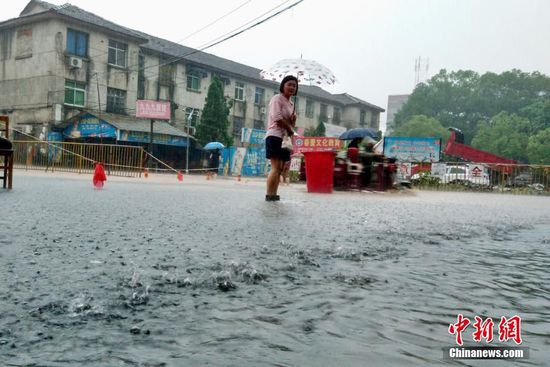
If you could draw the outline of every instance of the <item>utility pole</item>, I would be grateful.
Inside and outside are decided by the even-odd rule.
[[[152,156],[153,154],[153,140],[154,122],[156,120],[151,119],[150,122],[150,131],[149,148],[149,152]],[[152,160],[151,161],[152,163]]]
[[[101,112],[100,92],[99,85],[99,76],[97,72],[95,74],[96,78],[96,82],[98,99],[98,114],[97,116],[99,124],[100,132],[100,144],[102,144],[102,125],[100,116]]]
[[[191,111],[188,118],[187,119],[187,127],[186,131],[187,135],[186,154],[186,168],[185,170],[187,175],[189,172],[189,168],[188,170],[189,164],[189,147],[190,141],[189,136],[190,132],[190,128],[189,128],[191,123],[194,111],[194,108],[191,108]]]

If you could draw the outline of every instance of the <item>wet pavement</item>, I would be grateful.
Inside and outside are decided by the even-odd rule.
[[[550,306],[550,198],[479,193],[419,192],[384,194],[362,193],[306,194],[303,184],[281,188],[281,202],[265,202],[263,181],[207,180],[200,178],[177,180],[109,179],[103,191],[93,190],[91,181],[67,176],[17,173],[13,192],[0,191],[0,290],[0,366],[172,366],[203,365],[226,366],[372,366],[503,365],[500,361],[444,360],[442,348],[454,346],[455,337],[448,332],[448,324],[456,322],[458,312],[473,320],[476,315],[498,319],[518,314],[522,319],[523,346],[530,348],[530,359],[506,365],[548,365]],[[471,330],[463,335],[466,344],[473,345]],[[514,342],[490,344],[514,346]]]

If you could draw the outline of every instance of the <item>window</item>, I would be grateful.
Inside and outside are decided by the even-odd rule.
[[[235,85],[235,100],[242,101],[244,101],[244,83],[238,82],[236,82]]]
[[[233,135],[235,136],[239,136],[241,135],[241,131],[244,126],[244,118],[234,116],[233,119]]]
[[[175,64],[170,63],[169,59],[165,57],[162,57],[158,60],[160,61],[159,70],[159,81],[160,85],[165,86],[171,86],[174,84]]]
[[[299,109],[299,98],[296,96],[293,97],[294,108],[296,115],[300,114],[298,113]]]
[[[328,106],[325,104],[321,104],[320,107],[320,120],[324,122],[326,122],[328,117],[327,114]]]
[[[377,121],[378,115],[375,113],[371,113],[371,128],[376,129],[377,129],[378,123],[378,119]]]
[[[307,99],[306,102],[306,109],[305,113],[307,118],[313,118],[314,114],[313,100]]]
[[[361,127],[365,127],[366,113],[364,110],[361,110],[360,113],[360,120],[359,124]]]
[[[29,57],[32,57],[33,45],[32,28],[28,28],[26,29],[18,29],[16,37],[17,37],[16,46],[16,59],[21,59]]]
[[[67,36],[67,47],[66,52],[70,55],[74,55],[83,57],[87,57],[88,47],[88,34],[76,30],[68,29]]]
[[[191,72],[187,74],[187,89],[189,90],[196,91],[200,91],[200,76],[195,72]]]
[[[255,93],[255,98],[254,103],[257,105],[264,105],[265,103],[264,94],[265,96],[265,89],[257,87],[256,86]]]
[[[113,88],[108,88],[107,95],[107,107],[106,111],[114,113],[125,114],[126,96],[126,91]]]
[[[254,129],[265,130],[266,128],[266,123],[262,120],[254,120]]]
[[[341,111],[339,107],[334,107],[333,112],[333,123],[336,124],[340,124],[341,120]]]
[[[127,44],[111,40],[109,40],[108,51],[108,63],[112,65],[123,67],[127,67]]]
[[[78,82],[74,81],[66,80],[65,85],[65,96],[64,103],[68,105],[74,106],[85,107],[85,96],[86,92],[85,90],[86,86],[85,83]]]
[[[186,124],[190,124],[191,126],[195,126],[198,124],[199,118],[199,109],[190,107],[185,108],[185,114]]]

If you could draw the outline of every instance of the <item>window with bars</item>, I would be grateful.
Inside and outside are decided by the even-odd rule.
[[[189,90],[196,91],[200,91],[200,81],[201,79],[199,74],[195,72],[191,72],[187,74],[187,89]]]
[[[85,83],[75,81],[67,80],[65,82],[65,95],[64,104],[72,106],[84,107],[85,105],[86,87]]]
[[[306,109],[305,113],[307,118],[313,118],[314,116],[314,105],[313,100],[307,99],[306,102]]]
[[[175,64],[169,63],[169,59],[161,57],[160,59],[159,72],[159,83],[164,86],[170,86],[174,84]]]
[[[256,87],[255,92],[255,98],[254,103],[257,105],[264,105],[265,103],[265,89],[258,87]]]
[[[83,32],[78,31],[71,29],[67,29],[67,41],[66,50],[67,54],[76,56],[87,57],[88,51],[88,34]]]
[[[107,106],[106,111],[113,113],[125,114],[126,110],[125,108],[126,102],[126,91],[113,88],[108,88],[107,99]]]
[[[192,125],[190,126],[195,126],[198,124],[199,120],[199,116],[200,110],[196,108],[188,107],[185,110],[185,118],[186,123]]]
[[[234,116],[233,119],[233,135],[236,136],[240,136],[241,134],[242,129],[244,126],[244,118]]]
[[[266,128],[266,123],[262,120],[254,120],[254,129],[265,130]]]
[[[127,67],[127,54],[128,48],[127,44],[112,40],[109,40],[108,51],[108,63],[112,65],[123,67]]]
[[[336,124],[340,124],[341,122],[341,109],[338,107],[334,107],[333,112],[333,123]]]
[[[360,119],[359,124],[361,127],[365,127],[366,121],[366,112],[363,110],[361,110],[360,113]]]
[[[320,115],[319,117],[322,122],[327,122],[328,118],[327,109],[328,111],[328,106],[325,104],[321,104],[320,107]]]
[[[294,108],[295,114],[298,115],[299,113],[299,98],[296,96],[293,97]]]
[[[240,101],[244,101],[244,83],[238,82],[236,82],[235,85],[235,100]]]

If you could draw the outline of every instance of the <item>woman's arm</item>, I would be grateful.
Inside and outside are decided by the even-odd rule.
[[[295,117],[285,118],[287,117],[280,119],[282,120],[277,121],[277,124],[287,131],[288,135],[291,136],[295,133],[294,132],[293,128],[295,125],[295,121],[296,119],[294,114],[293,116]]]

